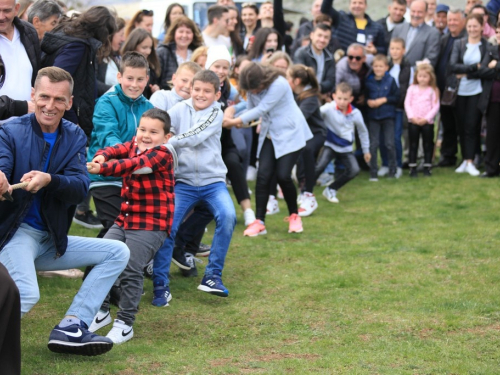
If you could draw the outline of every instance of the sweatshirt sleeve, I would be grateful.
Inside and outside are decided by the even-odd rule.
[[[134,138],[133,140],[124,144],[119,143],[109,147],[107,147],[96,152],[94,158],[97,156],[104,156],[105,160],[116,159],[123,159],[128,157],[128,152],[132,145],[132,142],[136,140]]]
[[[362,117],[361,112],[357,111],[355,116],[354,121],[355,126],[358,131],[359,138],[361,143],[361,147],[364,154],[369,153],[370,151],[369,134],[366,126]]]
[[[172,156],[164,146],[158,146],[154,148],[134,157],[121,159],[103,163],[101,166],[100,174],[107,176],[121,177],[130,175],[137,171],[147,169],[151,173],[161,170],[167,170],[168,165],[172,163]]]
[[[223,117],[222,110],[215,107],[204,116],[193,126],[186,132],[181,134],[176,135],[169,140],[169,143],[176,149],[184,147],[193,147],[203,142],[210,137],[220,133],[222,129],[222,123]]]
[[[263,97],[259,104],[253,108],[248,110],[239,116],[244,124],[248,123],[253,120],[261,117],[272,109],[282,99],[286,92],[286,88],[278,79],[272,83]],[[249,93],[247,97],[251,98],[253,94]]]
[[[408,88],[404,104],[404,106],[407,116],[409,122],[411,120],[410,119],[414,118],[414,112],[412,107],[413,103],[414,89],[414,85],[410,85],[410,87]]]
[[[429,124],[433,124],[434,122],[435,117],[437,114],[439,110],[440,106],[439,98],[437,97],[436,92],[434,89],[430,88],[431,93],[430,97],[432,106],[431,109],[426,116],[426,119]]]

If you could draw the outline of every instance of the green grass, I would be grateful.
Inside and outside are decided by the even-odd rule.
[[[290,235],[283,220],[286,210],[284,202],[280,201],[281,213],[266,219],[268,235],[243,239],[243,225],[238,222],[227,258],[223,279],[231,295],[224,300],[195,290],[200,279],[184,279],[173,265],[171,285],[173,300],[167,309],[151,306],[152,284],[147,280],[132,340],[99,357],[84,358],[51,353],[46,346],[50,330],[64,314],[81,282],[73,280],[39,278],[42,300],[22,321],[22,358],[24,374],[317,374],[498,374],[500,366],[500,231],[500,192],[498,179],[482,179],[456,174],[451,170],[436,169],[432,178],[369,181],[364,173],[339,192],[340,205],[330,204],[321,195],[322,187],[315,190],[320,207],[312,216],[304,219],[304,234]],[[94,236],[95,232],[73,227],[73,234]],[[212,225],[204,241],[210,243]]]

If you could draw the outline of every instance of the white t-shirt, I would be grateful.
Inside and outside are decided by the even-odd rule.
[[[471,96],[479,94],[482,92],[482,87],[480,79],[469,79],[465,77],[460,80],[458,95],[463,96]],[[467,48],[464,54],[463,59],[463,64],[468,65],[476,64],[481,62],[481,53],[480,48],[481,42],[474,44],[468,43],[466,44]]]
[[[0,35],[0,52],[5,68],[5,81],[2,88],[0,88],[0,95],[6,95],[15,100],[22,100],[29,101],[31,98],[31,83],[33,68],[23,44],[21,42],[19,31],[14,26],[14,34],[11,41],[3,35]]]
[[[223,35],[220,35],[216,38],[209,36],[204,32],[202,32],[202,36],[205,44],[208,47],[219,45],[224,45],[229,50],[231,50],[231,46],[232,48],[230,37],[227,37]]]

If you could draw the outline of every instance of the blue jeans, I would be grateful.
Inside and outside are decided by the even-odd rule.
[[[403,121],[403,110],[396,110],[395,123],[395,143],[396,161],[397,167],[402,168],[402,156],[403,150],[402,143]],[[386,148],[383,133],[380,136],[380,141],[379,148],[383,166],[388,167],[388,161],[387,150]]]
[[[204,186],[192,186],[178,181],[175,186],[175,208],[173,222],[170,235],[165,241],[156,254],[154,260],[153,279],[154,285],[169,285],[168,274],[172,257],[175,237],[179,227],[186,215],[199,203],[200,203],[213,214],[216,226],[210,254],[205,272],[206,276],[218,275],[221,276],[226,256],[230,243],[236,222],[236,216],[234,205],[224,182],[218,182]]]
[[[130,253],[126,245],[120,241],[91,238],[68,236],[68,246],[64,255],[55,259],[56,252],[51,234],[45,231],[41,231],[23,223],[0,253],[0,261],[7,269],[18,287],[21,297],[21,316],[27,313],[38,302],[40,295],[37,280],[36,270],[42,271],[63,270],[91,266],[95,266],[84,281],[66,314],[75,316],[90,326],[108,292],[117,278],[125,268],[128,262]]]

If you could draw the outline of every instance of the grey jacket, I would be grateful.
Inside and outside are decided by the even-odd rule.
[[[438,30],[424,23],[419,29],[411,45],[406,50],[405,56],[413,67],[417,61],[427,58],[435,68],[436,66],[440,50],[440,35]],[[392,33],[392,38],[399,37],[407,41],[407,36],[410,29],[410,24],[405,22],[396,26]]]
[[[192,104],[192,99],[188,99],[177,104],[168,111],[171,118],[172,129],[176,135],[169,140],[169,144],[173,146],[177,152],[178,160],[178,166],[175,172],[175,178],[177,182],[182,182],[192,186],[205,186],[217,182],[225,182],[227,170],[221,155],[221,145],[220,141],[222,129],[223,114],[219,103],[215,102],[204,110],[196,111]]]
[[[269,135],[273,143],[276,159],[305,147],[307,140],[313,138],[313,135],[304,116],[295,101],[290,86],[285,78],[280,76],[266,89],[257,94],[248,93],[247,110],[240,117],[245,124],[262,116],[262,121],[261,130],[259,136],[257,155],[258,157],[265,139]]]

